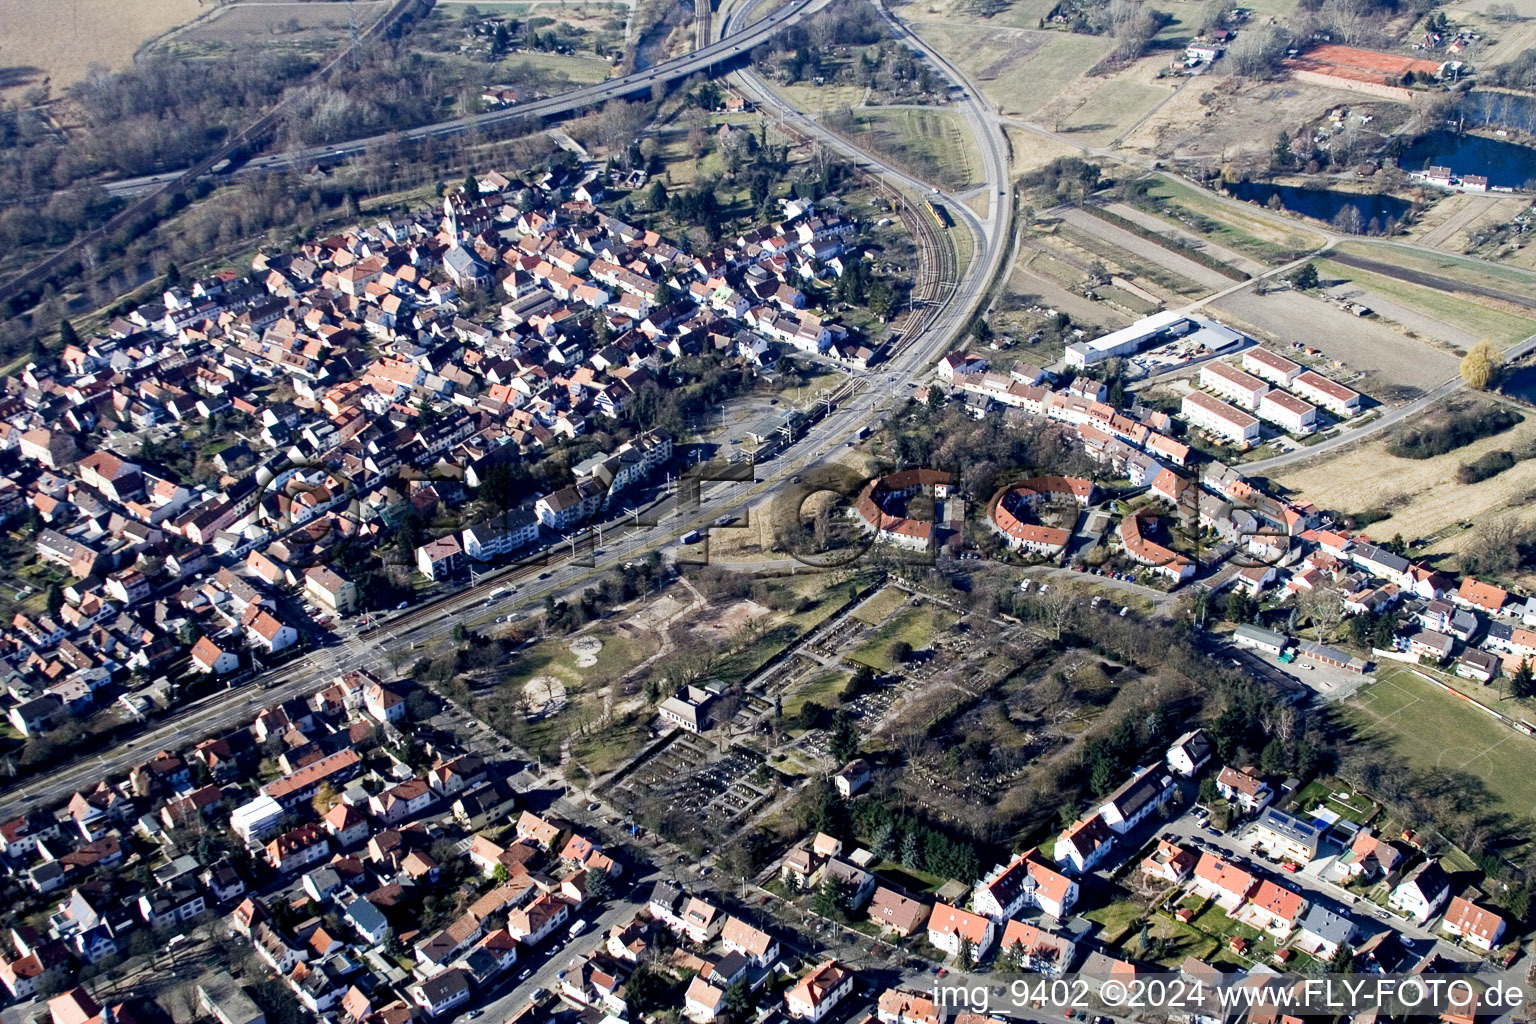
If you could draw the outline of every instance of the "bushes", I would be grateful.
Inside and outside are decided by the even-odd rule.
[[[1427,459],[1458,449],[1483,438],[1496,435],[1522,422],[1523,416],[1505,407],[1478,403],[1465,405],[1421,418],[1416,424],[1398,431],[1387,446],[1388,453],[1400,458]]]
[[[1460,466],[1456,475],[1457,482],[1464,485],[1476,483],[1493,477],[1511,468],[1519,461],[1513,453],[1505,450],[1498,450],[1487,453],[1470,463],[1465,463]]]

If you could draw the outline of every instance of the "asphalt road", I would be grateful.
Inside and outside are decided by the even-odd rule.
[[[1430,407],[1466,387],[1462,379],[1456,376],[1407,404],[1384,412],[1381,416],[1358,428],[1347,430],[1325,441],[1266,459],[1240,465],[1242,471],[1250,475],[1260,474],[1287,467],[1333,451],[1372,435],[1420,414]],[[1512,363],[1536,350],[1536,334],[1505,350],[1504,356],[1506,363]]]
[[[725,34],[719,40],[703,48],[635,72],[544,99],[395,132],[257,157],[219,174],[232,174],[247,170],[272,170],[306,167],[322,161],[361,154],[371,148],[396,139],[415,141],[428,138],[451,136],[519,120],[534,119],[549,121],[568,117],[615,99],[627,99],[647,94],[655,84],[681,81],[695,74],[716,74],[723,65],[740,62],[756,46],[824,6],[829,0],[792,0],[766,17]],[[130,197],[155,188],[182,175],[181,170],[103,183],[103,187],[113,195]]]
[[[952,204],[976,237],[972,260],[942,309],[906,341],[890,362],[856,376],[876,386],[841,403],[785,452],[756,469],[757,483],[705,483],[696,507],[679,508],[675,498],[654,527],[627,527],[621,519],[603,528],[613,549],[595,557],[593,566],[553,565],[538,579],[529,579],[492,606],[485,605],[485,588],[472,589],[442,601],[431,615],[397,629],[389,625],[364,637],[353,627],[342,634],[340,645],[310,653],[263,676],[264,690],[248,685],[207,698],[175,718],[98,755],[10,789],[0,800],[0,816],[10,817],[35,802],[54,803],[108,775],[122,773],[162,749],[183,747],[246,722],[259,707],[312,692],[335,675],[361,667],[389,674],[385,645],[418,648],[448,636],[456,623],[473,610],[483,617],[536,606],[544,596],[574,590],[628,559],[665,546],[688,531],[701,529],[726,512],[741,512],[791,475],[835,457],[844,441],[885,416],[880,390],[893,395],[927,369],[965,330],[1009,248],[1011,214],[1005,145],[996,121],[968,82],[892,18],[894,29],[947,70],[966,91],[963,109],[976,127],[991,199],[985,223],[960,203]],[[418,129],[417,134],[448,134],[513,116],[544,115],[627,95],[656,79],[685,77],[734,56],[823,5],[827,0],[793,0],[789,5],[694,54],[662,63],[656,68],[540,103]],[[801,128],[900,188],[925,190],[922,183],[868,156],[773,97],[770,101]],[[379,139],[356,141],[330,151],[356,152]],[[728,32],[730,19],[723,20],[721,32]]]

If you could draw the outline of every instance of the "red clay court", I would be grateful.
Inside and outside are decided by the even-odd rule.
[[[1437,76],[1441,65],[1436,62],[1333,44],[1322,44],[1297,57],[1285,59],[1284,66],[1296,71],[1307,71],[1328,76],[1377,84],[1399,84],[1416,72]]]

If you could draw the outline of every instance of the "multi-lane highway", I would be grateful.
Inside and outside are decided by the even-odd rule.
[[[360,154],[388,142],[452,136],[518,121],[552,121],[576,115],[614,100],[646,96],[655,85],[682,81],[696,74],[713,75],[744,61],[749,51],[824,6],[829,0],[793,0],[757,21],[736,18],[730,30],[705,47],[620,77],[610,79],[544,99],[472,115],[461,116],[402,131],[257,157],[219,173],[237,173],[243,170],[266,171],[311,166],[318,162]],[[102,184],[109,193],[127,197],[149,191],[183,175],[179,170]]]

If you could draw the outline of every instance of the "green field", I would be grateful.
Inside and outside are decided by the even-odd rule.
[[[609,77],[612,67],[606,60],[592,57],[528,51],[515,54],[502,61],[498,67],[510,70],[524,64],[536,71],[565,76],[570,82],[584,84],[599,82]]]
[[[896,667],[889,654],[889,648],[895,641],[906,641],[915,652],[928,649],[938,634],[952,625],[958,618],[946,609],[930,603],[922,606],[909,606],[874,633],[859,647],[848,654],[849,660],[864,664],[880,672],[890,672]]]
[[[863,604],[853,613],[853,617],[869,625],[877,626],[881,624],[906,603],[908,594],[896,587],[886,587]]]
[[[1383,241],[1345,240],[1337,246],[1338,251],[1392,264],[1403,268],[1437,275],[1475,285],[1498,289],[1536,301],[1536,274],[1518,267],[1471,260],[1448,254],[1415,249]]]
[[[1342,818],[1358,824],[1366,821],[1376,810],[1376,804],[1364,795],[1352,792],[1348,785],[1336,779],[1314,780],[1297,793],[1295,800],[1298,813],[1307,813],[1320,804],[1327,810],[1339,814]]]
[[[751,642],[725,656],[714,671],[722,681],[733,682],[753,672],[769,659],[825,620],[848,600],[851,579],[835,582],[826,574],[812,574],[776,582],[773,586],[788,590],[809,602],[806,607],[768,629]]]
[[[1213,196],[1162,175],[1155,175],[1147,196],[1153,201],[1147,212],[1168,218],[1190,232],[1269,264],[1286,263],[1322,245],[1323,238],[1302,228],[1280,223],[1223,202]]]
[[[816,703],[826,707],[835,708],[840,702],[839,697],[850,677],[850,673],[839,671],[829,671],[820,673],[808,680],[783,699],[783,716],[789,722],[797,719],[805,704]]]
[[[1536,319],[1475,302],[1435,289],[1407,282],[1325,259],[1315,261],[1319,272],[1325,279],[1344,279],[1378,292],[1395,301],[1475,336],[1485,337],[1497,344],[1508,346],[1536,333]]]
[[[1415,768],[1425,771],[1440,768],[1469,773],[1481,780],[1500,809],[1523,818],[1536,817],[1536,779],[1529,767],[1536,752],[1536,740],[1517,732],[1414,675],[1409,667],[1393,665],[1378,669],[1376,682],[1365,687],[1343,705],[1348,717],[1359,727],[1365,739],[1383,743]],[[1479,700],[1494,703],[1492,690],[1463,680],[1461,689],[1488,693],[1475,693]],[[1510,701],[1498,709],[1511,714]]]
[[[1085,71],[1099,61],[1113,44],[1108,38],[1062,32],[1007,32],[1007,12],[990,22],[963,20],[923,21],[919,26],[920,35],[971,77],[980,91],[1002,114],[1031,118],[1057,99],[1064,88],[1080,79]],[[1106,120],[1092,114],[1092,102],[1083,111],[1090,120]],[[1024,28],[1034,29],[1037,18],[1032,18]]]
[[[977,183],[981,180],[980,161],[974,140],[960,115],[950,111],[931,109],[863,107],[829,114],[823,121],[833,130],[845,135],[862,148],[874,153],[914,175],[948,190],[960,189]]]
[[[1107,82],[1060,122],[1057,130],[1069,134],[1086,145],[1099,146],[1108,145],[1132,129],[1170,95],[1170,88],[1120,79]]]

